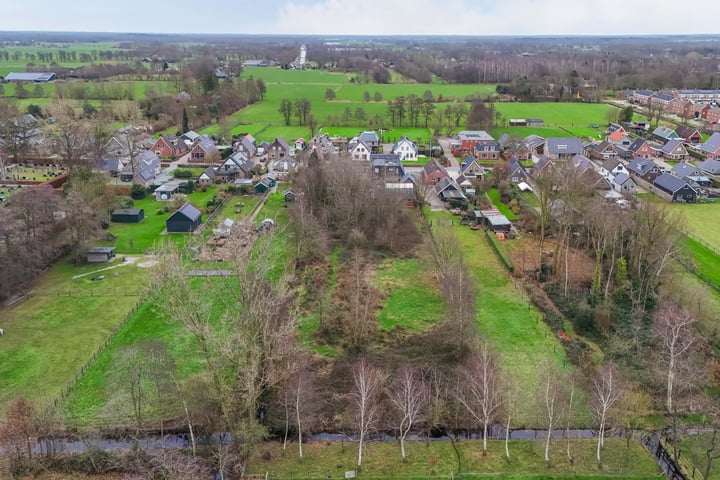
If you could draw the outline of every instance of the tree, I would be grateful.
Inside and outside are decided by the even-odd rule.
[[[19,110],[16,105],[10,103],[4,99],[0,99],[0,140],[6,153],[10,155],[15,163],[22,163],[31,150],[31,141],[36,132],[36,123],[30,118],[21,115]]]
[[[371,99],[370,94],[368,91],[364,91],[363,94],[363,102],[368,103],[370,100]]]
[[[354,363],[352,371],[355,389],[351,396],[355,407],[355,419],[357,424],[359,437],[358,444],[357,472],[362,471],[363,449],[365,440],[369,432],[375,425],[378,419],[379,413],[379,395],[384,381],[384,377],[381,371],[377,368],[373,366],[365,356],[362,356]]]
[[[667,366],[666,373],[666,386],[665,407],[668,413],[672,414],[675,412],[674,395],[676,380],[676,372],[679,364],[695,342],[696,337],[693,331],[695,320],[690,314],[674,305],[666,303],[659,309],[656,327],[656,335],[663,346],[661,355]]]
[[[621,122],[631,122],[634,114],[634,109],[632,106],[628,106],[624,108],[623,108],[620,113],[617,119]]]
[[[26,108],[27,113],[36,117],[42,117],[43,111],[42,113],[42,109],[39,105],[33,104],[29,104]]]
[[[547,425],[547,433],[545,442],[544,455],[545,462],[549,464],[550,460],[549,452],[552,435],[552,431],[557,427],[562,416],[563,381],[556,367],[548,365],[542,375],[540,387],[541,387],[540,397],[541,407],[545,414]]]
[[[309,357],[305,355],[301,355],[295,365],[295,370],[286,380],[283,393],[285,398],[283,403],[286,409],[286,417],[285,436],[283,446],[284,450],[287,442],[288,432],[291,422],[296,429],[298,441],[298,450],[299,458],[303,459],[303,434],[307,421],[307,417],[316,403],[315,386],[315,374],[311,371]]]
[[[265,94],[266,96],[267,89],[266,85],[263,79],[258,79],[255,81],[257,90],[261,101],[262,99],[263,101]]]
[[[482,425],[483,441],[483,456],[487,456],[487,441],[488,427],[495,418],[503,402],[500,381],[500,367],[496,356],[490,349],[487,343],[482,343],[477,350],[470,355],[460,368],[458,375],[459,386],[458,391],[458,400],[472,417]]]
[[[0,430],[0,444],[4,445],[8,452],[14,452],[14,459],[19,460],[26,456],[28,461],[32,461],[33,449],[38,432],[35,420],[36,413],[34,408],[23,396],[14,400],[8,407],[6,411],[6,421]]]
[[[87,123],[77,118],[74,107],[70,103],[60,102],[49,106],[49,114],[57,120],[52,125],[50,131],[50,135],[53,140],[56,151],[59,153],[64,165],[71,169],[82,168],[91,168],[88,164],[86,154],[90,148],[90,130]]]
[[[485,130],[490,131],[494,126],[494,109],[487,108],[484,102],[478,101],[474,101],[471,105],[470,111],[467,118],[467,125],[469,129],[476,130]]]
[[[335,90],[331,88],[327,88],[325,92],[325,97],[326,101],[331,101],[335,99],[336,98],[336,94]]]
[[[308,116],[311,110],[311,103],[309,99],[305,98],[302,98],[295,101],[294,108],[295,112],[298,117],[298,121],[300,125],[306,125]]]
[[[381,102],[383,99],[381,92],[377,91],[374,93],[373,100],[376,102]]]
[[[293,103],[288,99],[282,99],[280,103],[279,111],[283,117],[286,126],[289,126],[293,112]]]
[[[596,458],[598,465],[601,465],[601,450],[604,444],[605,431],[609,413],[615,404],[621,397],[623,392],[621,386],[618,372],[615,366],[611,364],[602,365],[592,381],[592,405],[593,413],[598,424]]]
[[[183,107],[182,114],[182,132],[185,133],[190,131],[189,122],[187,111],[185,107]]]
[[[403,463],[407,463],[405,448],[405,440],[420,416],[425,406],[427,395],[425,386],[417,372],[408,366],[402,366],[396,374],[395,380],[388,391],[388,396],[394,408],[397,417],[394,426],[397,430],[400,443],[401,455]]]

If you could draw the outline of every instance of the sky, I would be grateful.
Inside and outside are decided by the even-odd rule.
[[[678,10],[678,0],[501,0],[216,0],[206,3],[195,0],[69,0],[0,0],[0,30],[27,31],[56,31],[178,33],[288,34],[297,35],[528,35],[642,35],[665,34],[720,34],[715,18],[720,10],[715,0],[694,0],[690,10]],[[692,15],[678,21],[678,12]]]

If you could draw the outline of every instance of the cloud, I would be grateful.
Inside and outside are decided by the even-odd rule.
[[[277,31],[290,34],[375,35],[599,35],[626,35],[712,33],[716,31],[710,15],[699,15],[691,21],[679,21],[675,12],[678,3],[673,0],[656,0],[650,9],[644,0],[606,0],[602,2],[582,0],[571,3],[564,0],[506,0],[502,1],[438,0],[313,0],[289,0],[277,14]],[[712,12],[717,8],[713,0],[698,0],[692,4],[695,12]]]

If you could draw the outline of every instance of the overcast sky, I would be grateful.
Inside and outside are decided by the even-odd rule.
[[[75,0],[69,1],[47,0],[0,0],[0,30],[186,33],[381,35],[576,35],[718,34],[717,15],[720,11],[716,0],[695,0],[686,4],[692,8],[682,9],[676,0],[602,0],[402,0],[215,0],[208,2],[193,0]]]

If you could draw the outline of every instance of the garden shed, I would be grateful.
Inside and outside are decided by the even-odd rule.
[[[111,219],[112,222],[123,223],[137,223],[141,222],[144,218],[144,209],[126,208],[118,208],[112,212]]]
[[[86,259],[87,263],[106,263],[110,261],[114,255],[115,247],[89,247],[85,252]]]
[[[166,219],[166,228],[168,233],[190,233],[196,230],[199,226],[201,222],[201,212],[191,204],[186,203]]]

